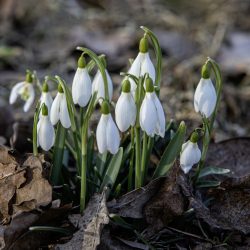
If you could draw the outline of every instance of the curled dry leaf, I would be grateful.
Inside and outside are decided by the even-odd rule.
[[[215,189],[209,192],[209,197],[214,198],[208,208],[198,199],[191,201],[192,206],[195,208],[197,217],[202,218],[210,227],[219,229],[235,231],[240,231],[244,233],[250,233],[250,194],[249,190],[250,184],[250,170],[249,166],[250,162],[250,139],[246,138],[238,138],[221,142],[217,144],[212,144],[208,153],[209,153],[206,165],[230,169],[231,171],[226,177],[214,176],[216,178],[222,181],[221,188],[219,189]]]
[[[84,212],[84,216],[80,216],[79,214],[70,216],[70,219],[75,226],[79,228],[79,229],[74,235],[72,239],[67,243],[63,245],[57,245],[56,249],[65,250],[73,250],[77,249],[88,250],[94,250],[100,243],[101,232],[104,225],[109,223],[108,210],[106,206],[106,198],[105,191],[101,194],[95,194],[89,202],[87,207]]]
[[[42,205],[46,205],[50,203],[52,199],[52,188],[48,181],[42,176],[45,174],[44,167],[47,163],[45,161],[43,156],[35,157],[32,155],[26,157],[23,163],[23,159],[19,157],[11,155],[10,151],[7,147],[0,146],[0,219],[5,223],[9,222],[10,216],[18,212],[27,211],[37,208]]]

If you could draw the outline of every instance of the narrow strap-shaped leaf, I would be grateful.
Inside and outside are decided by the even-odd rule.
[[[62,165],[64,150],[65,141],[66,133],[67,132],[65,128],[60,124],[62,123],[58,123],[57,128],[55,141],[53,155],[53,166],[52,166],[50,178],[52,183],[55,185],[61,184],[60,183],[60,178]]]
[[[199,188],[208,188],[213,187],[217,187],[222,183],[219,181],[199,181],[196,183],[196,187]]]
[[[123,148],[120,148],[118,152],[113,156],[108,166],[105,174],[104,177],[100,190],[102,192],[106,186],[107,187],[108,187],[110,191],[112,189],[114,184],[115,184],[116,179],[119,172],[122,160],[123,154]]]
[[[221,175],[226,174],[230,172],[230,169],[221,168],[217,167],[209,166],[210,167],[206,167],[201,170],[199,174],[198,178],[200,178],[210,175]]]
[[[153,178],[155,178],[166,175],[166,174],[173,165],[178,155],[180,154],[183,142],[184,142],[186,130],[186,126],[184,122],[181,122],[177,131],[173,138],[169,143],[166,148],[158,165],[153,176]]]

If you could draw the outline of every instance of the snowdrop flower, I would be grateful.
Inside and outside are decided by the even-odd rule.
[[[201,157],[201,152],[197,144],[198,139],[198,135],[197,132],[193,132],[189,141],[188,141],[182,145],[182,149],[180,157],[180,163],[181,167],[185,174],[187,173],[191,170],[192,166],[200,161]]]
[[[100,71],[99,68],[93,80],[92,87],[92,94],[94,94],[97,90],[97,99],[101,99],[99,98],[105,99],[105,87],[104,82]],[[107,79],[108,85],[108,89],[109,101],[111,101],[113,94],[113,84],[110,76],[107,70],[108,69],[105,69],[105,71]],[[103,57],[103,64],[105,68],[106,68],[106,63],[105,59]],[[100,103],[102,102],[101,100]]]
[[[152,137],[156,134],[162,137],[164,137],[165,133],[165,117],[163,109],[161,104],[157,96],[154,91],[154,88],[152,80],[149,76],[146,80],[146,93],[140,109],[140,125],[143,131],[144,131],[148,134],[147,135]]]
[[[139,52],[137,56],[133,62],[128,72],[129,73],[137,77],[144,76],[147,72],[149,75],[151,79],[152,77],[153,82],[155,82],[155,69],[150,57],[148,50],[148,42],[146,36],[145,36],[140,40],[139,51]],[[133,96],[135,96],[136,84],[133,79],[130,78],[131,88],[131,90],[133,94]]]
[[[61,123],[64,128],[69,128],[71,125],[67,104],[66,97],[63,90],[62,86],[59,83],[58,88],[58,92],[52,104],[50,115],[50,118],[53,125],[58,124],[56,123],[60,120]]]
[[[79,60],[78,61],[78,67],[75,74],[72,85],[72,95],[74,104],[77,104],[82,107],[85,107],[88,103],[90,99],[91,95],[91,87],[92,89],[91,79],[90,77],[87,69],[85,60],[83,56],[80,56]]]
[[[40,105],[43,106],[41,105],[45,104],[48,110],[48,115],[50,115],[50,112],[53,101],[51,94],[50,94],[47,82],[44,82],[44,83],[42,87],[42,92],[40,100]],[[42,114],[40,111],[39,118],[43,115]]]
[[[96,136],[98,149],[101,154],[106,152],[108,151],[112,154],[116,154],[118,151],[120,143],[120,137],[118,129],[115,124],[110,113],[109,106],[108,102],[103,100],[101,110],[102,114],[99,122],[97,127]]]
[[[121,96],[119,98],[116,105],[115,112],[116,121],[117,125],[121,132],[125,132],[130,126],[134,126],[136,119],[136,105],[133,97],[130,91],[131,88],[130,83],[128,79],[125,79],[123,83]]]
[[[54,145],[55,137],[55,133],[54,128],[49,118],[48,108],[47,108],[46,104],[43,104],[41,113],[42,113],[38,123],[37,126],[37,136],[38,142],[37,140],[38,146],[40,145],[43,150],[48,151],[49,151],[52,146]]]
[[[23,108],[24,112],[27,112],[29,110],[33,103],[35,98],[35,91],[32,82],[32,76],[30,72],[29,71],[26,75],[26,80],[22,82],[18,83],[12,88],[9,100],[9,103],[12,104],[16,102],[18,96],[20,96],[23,101],[24,99],[25,103]]]
[[[210,74],[208,70],[206,65],[204,65],[202,69],[202,77],[200,80],[195,92],[194,97],[194,107],[196,112],[199,112],[207,118],[209,118],[215,109],[217,98],[216,92],[213,84],[210,78]]]

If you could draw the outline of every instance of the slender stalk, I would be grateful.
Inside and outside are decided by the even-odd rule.
[[[66,129],[60,124],[62,123],[58,123],[57,128],[55,142],[53,156],[53,166],[51,170],[50,180],[51,178],[51,180],[54,185],[58,185],[60,181],[60,177],[62,165],[64,150],[65,141],[66,135]]]
[[[36,107],[36,110],[34,115],[33,128],[33,152],[34,156],[37,156],[38,154],[37,137],[37,125],[39,117],[39,116],[41,109],[40,105],[40,101],[39,101]]]
[[[129,167],[128,182],[128,192],[132,190],[133,188],[133,176],[134,160],[134,128],[132,127],[130,131],[131,131],[131,154],[129,163]]]
[[[148,142],[148,137],[145,131],[143,134],[143,145],[142,154],[141,171],[142,186],[144,183],[144,182],[146,175],[146,170],[147,158]]]
[[[135,188],[137,188],[141,187],[141,156],[141,148],[140,131],[140,127],[136,126],[135,129],[136,148],[136,160],[135,177]]]
[[[80,212],[83,213],[84,207],[85,209],[86,197],[86,179],[87,161],[87,138],[88,126],[88,122],[86,122],[83,127],[82,132],[82,138],[81,157],[81,183],[80,202]]]

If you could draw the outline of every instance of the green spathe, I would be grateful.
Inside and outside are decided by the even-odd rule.
[[[126,79],[123,81],[122,88],[122,92],[126,93],[130,93],[131,87],[130,83],[128,79]]]
[[[144,35],[144,36],[140,41],[139,47],[139,51],[142,53],[147,53],[148,51],[148,41],[146,35]]]
[[[145,81],[146,92],[150,92],[150,93],[154,92],[154,88],[153,81],[150,77],[147,77]]]
[[[110,110],[108,102],[104,100],[102,103],[101,108],[101,113],[106,115],[110,113]]]
[[[43,103],[42,108],[42,115],[44,116],[48,116],[48,110],[47,106]]]
[[[81,69],[86,67],[86,61],[83,55],[81,55],[78,60],[78,68],[82,68]]]
[[[209,79],[210,77],[210,71],[207,64],[204,64],[202,68],[201,74],[203,79]]]
[[[191,136],[190,139],[191,142],[193,143],[197,143],[197,142],[199,138],[199,136],[197,132],[195,131],[194,131]]]

